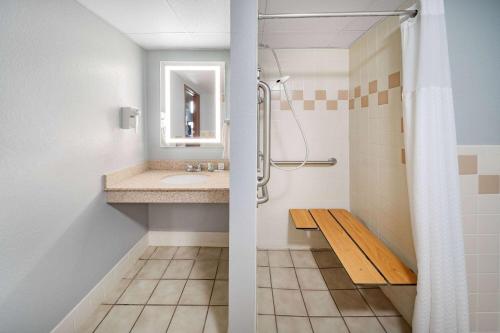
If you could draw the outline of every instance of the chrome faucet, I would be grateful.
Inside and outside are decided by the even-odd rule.
[[[201,164],[198,164],[196,167],[190,164],[186,164],[186,172],[200,172],[202,171]]]

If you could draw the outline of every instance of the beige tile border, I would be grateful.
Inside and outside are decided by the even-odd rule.
[[[479,175],[478,178],[478,193],[481,194],[500,194],[500,175]]]

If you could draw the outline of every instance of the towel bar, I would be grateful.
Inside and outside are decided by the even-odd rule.
[[[307,161],[305,165],[308,166],[333,166],[337,164],[337,159],[332,157],[327,160],[313,160]],[[289,166],[298,165],[302,163],[302,161],[292,161],[294,160],[288,161],[283,160],[279,161],[274,161],[273,159],[273,163],[279,166]]]

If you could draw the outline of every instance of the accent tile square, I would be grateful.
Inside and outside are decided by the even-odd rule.
[[[361,106],[362,108],[367,107],[369,106],[368,97],[367,95],[363,96],[361,98]]]
[[[477,174],[478,170],[478,164],[477,155],[459,155],[458,157],[459,173],[461,175],[466,175]]]
[[[356,98],[361,97],[361,86],[356,86],[354,89],[354,97]]]
[[[377,92],[377,80],[374,80],[369,82],[369,94],[372,94]]]
[[[500,192],[500,175],[479,175],[478,182],[478,193],[481,194],[499,194]]]
[[[339,90],[338,93],[338,100],[348,100],[349,98],[349,91],[347,90]]]
[[[400,85],[400,72],[396,72],[391,74],[388,76],[388,85],[389,89],[399,87]]]
[[[326,103],[326,109],[330,111],[334,111],[338,110],[338,104],[337,100],[327,100]]]
[[[378,105],[384,105],[388,104],[388,92],[389,91],[385,90],[378,93]]]
[[[297,316],[306,316],[307,314],[303,300],[300,291],[298,290],[273,289],[273,296],[275,304],[276,311],[276,315]]]
[[[304,100],[304,110],[307,111],[313,111],[315,108],[315,101],[313,100]]]
[[[326,100],[326,90],[316,90],[315,93],[315,100]]]

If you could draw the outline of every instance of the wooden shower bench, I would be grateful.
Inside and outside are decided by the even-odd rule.
[[[290,216],[297,229],[306,230],[320,230],[341,262],[350,277],[355,284],[398,285],[414,285],[417,281],[417,275],[411,270],[382,242],[362,223],[348,211],[344,209],[290,209]]]

